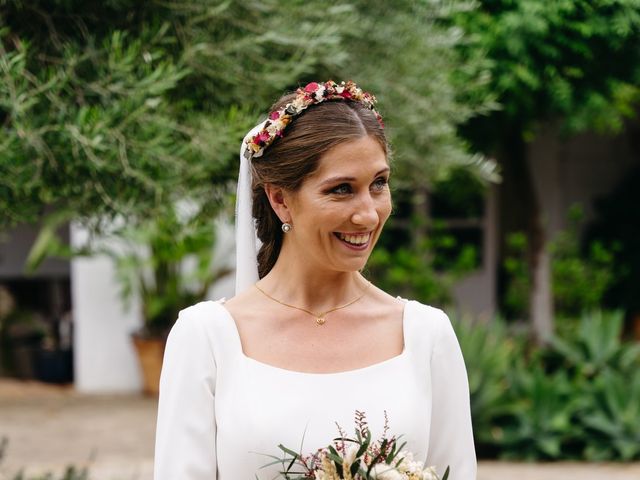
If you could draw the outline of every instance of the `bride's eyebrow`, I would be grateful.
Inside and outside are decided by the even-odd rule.
[[[348,176],[338,176],[334,177],[331,177],[320,182],[319,186],[321,187],[330,184],[338,183],[343,182],[352,182],[358,180],[354,177]],[[376,173],[373,177],[376,177],[382,174],[390,171],[390,167],[385,167],[385,168]]]

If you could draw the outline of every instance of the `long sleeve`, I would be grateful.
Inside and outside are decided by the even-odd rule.
[[[454,331],[447,315],[440,311],[439,330],[432,354],[431,365],[432,393],[432,410],[429,449],[427,458],[430,465],[435,465],[441,476],[448,465],[450,469],[449,480],[476,480],[477,466],[471,421],[469,389],[467,374],[461,350]]]
[[[198,305],[182,311],[167,340],[161,376],[156,436],[154,466],[154,480],[216,480],[216,426],[214,412],[214,403],[216,368],[211,342],[203,323],[208,318],[203,315],[198,315]]]

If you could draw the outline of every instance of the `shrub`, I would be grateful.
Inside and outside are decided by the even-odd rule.
[[[513,398],[509,396],[511,381],[510,371],[524,353],[526,347],[524,337],[509,331],[505,323],[499,318],[488,324],[471,322],[453,318],[453,322],[466,362],[470,392],[472,418],[478,456],[495,456],[501,447],[502,437],[501,419],[514,408]]]
[[[546,346],[540,347],[526,341],[526,336],[516,334],[499,319],[487,324],[454,323],[465,358],[469,378],[472,414],[477,451],[480,457],[496,457],[512,459],[541,460],[575,459],[599,461],[626,460],[640,460],[640,375],[640,345],[622,340],[623,318],[621,312],[605,312],[593,311],[569,322]]]
[[[561,316],[579,315],[582,311],[595,309],[601,305],[606,292],[614,280],[613,267],[614,256],[612,250],[607,248],[599,241],[592,241],[585,247],[585,251],[581,251],[579,230],[583,220],[583,213],[581,207],[575,206],[569,210],[569,226],[567,230],[559,233],[552,243],[551,247],[552,263],[552,286],[554,305],[557,314]]]

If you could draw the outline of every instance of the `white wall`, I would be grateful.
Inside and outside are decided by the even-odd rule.
[[[75,385],[78,391],[96,393],[119,392],[135,392],[141,389],[141,376],[130,334],[142,324],[137,301],[132,301],[131,309],[125,309],[119,295],[119,288],[114,276],[114,270],[112,260],[104,256],[88,258],[74,258],[71,268],[72,299],[74,322],[74,367]],[[84,245],[88,232],[76,225],[72,225],[70,242],[74,246]]]

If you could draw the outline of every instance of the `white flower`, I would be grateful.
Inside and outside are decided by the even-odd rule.
[[[343,456],[344,460],[344,462],[350,464],[348,465],[352,465],[356,457],[357,452],[359,448],[359,445],[353,445],[349,446]]]
[[[385,464],[375,464],[371,471],[371,475],[374,480],[405,480],[406,478],[403,474],[397,471],[393,466]]]
[[[266,129],[268,133],[272,136],[275,135],[276,132],[282,128],[276,123],[271,123]]]
[[[298,95],[291,104],[296,110],[300,110],[300,108],[304,106],[304,99]]]
[[[323,85],[320,85],[314,93],[315,100],[317,101],[321,101],[323,98],[324,93],[326,89]]]
[[[413,452],[400,451],[397,457],[402,458],[401,462],[398,466],[398,471],[414,474],[421,474],[423,469],[423,462],[414,460]]]
[[[438,475],[434,466],[433,466],[425,468],[422,472],[422,480],[439,480],[439,479]]]

